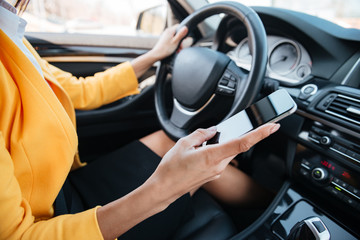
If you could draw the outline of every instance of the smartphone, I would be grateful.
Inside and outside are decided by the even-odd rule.
[[[281,89],[272,93],[266,97],[258,101],[247,108],[243,110],[231,117],[222,122],[217,125],[217,132],[215,136],[206,142],[206,144],[213,144],[218,143],[225,142],[242,135],[266,123],[271,122],[276,122],[295,112],[297,108],[296,104],[292,98],[285,89]]]

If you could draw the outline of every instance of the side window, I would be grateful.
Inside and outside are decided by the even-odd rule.
[[[99,34],[112,35],[131,35],[144,34],[159,35],[165,27],[166,19],[166,0],[154,0],[150,1],[146,0],[60,0],[31,0],[26,11],[22,16],[28,21],[27,32],[42,32]]]

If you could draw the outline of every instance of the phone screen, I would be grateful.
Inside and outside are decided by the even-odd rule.
[[[292,99],[290,95],[284,90],[279,90],[253,104],[244,110],[238,113],[226,120],[217,125],[217,132],[216,136],[211,139],[207,141],[207,144],[212,144],[229,140],[240,136],[268,122],[272,122],[277,121],[286,116],[292,113],[296,110],[296,103]]]

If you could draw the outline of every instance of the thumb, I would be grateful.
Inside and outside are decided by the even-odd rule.
[[[198,129],[183,139],[185,140],[185,139],[189,142],[192,147],[196,147],[201,145],[202,144],[206,141],[212,138],[216,133],[216,127],[211,127],[207,129]]]

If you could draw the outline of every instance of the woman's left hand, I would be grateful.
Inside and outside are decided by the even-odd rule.
[[[157,60],[161,60],[167,57],[173,53],[179,46],[181,41],[184,39],[188,32],[188,28],[186,27],[182,27],[182,28],[178,30],[178,25],[174,25],[174,26],[168,28],[164,31],[160,37],[160,38],[156,44],[150,52]]]

